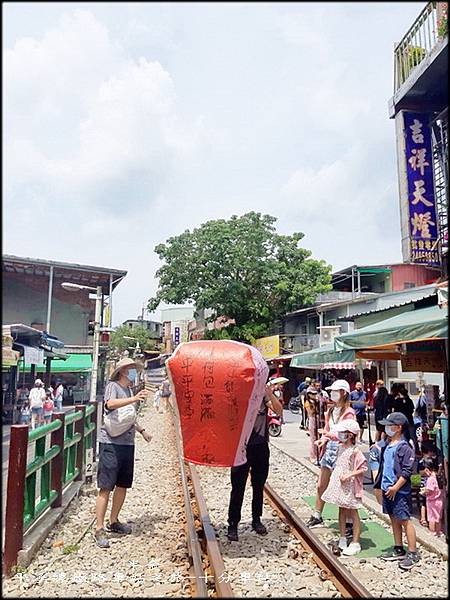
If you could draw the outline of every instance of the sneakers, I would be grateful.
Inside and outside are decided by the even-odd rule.
[[[237,542],[239,540],[238,535],[237,525],[232,525],[232,524],[228,526],[227,538],[228,536],[229,541],[233,541]]]
[[[399,566],[402,570],[409,570],[413,568],[420,560],[420,558],[417,552],[412,552],[408,551],[405,558],[404,559],[400,561]]]
[[[353,542],[343,549],[342,554],[342,555],[347,556],[352,556],[357,554],[361,551],[361,547],[359,543]]]
[[[347,538],[345,537],[340,537],[338,543],[338,548],[341,550],[343,550],[347,548]]]
[[[257,534],[261,535],[265,535],[268,533],[267,529],[262,523],[259,519],[258,521],[253,521],[252,524],[252,528]]]
[[[387,561],[393,561],[402,560],[406,558],[406,552],[404,548],[402,547],[395,546],[392,550],[385,553],[380,556],[381,559]]]
[[[118,521],[114,522],[116,523],[110,523],[108,522],[106,526],[107,531],[114,533],[123,534],[129,534],[133,531],[132,530],[131,526],[121,523]]]
[[[307,527],[312,528],[320,526],[322,526],[324,522],[322,517],[315,517],[313,514],[306,523]]]
[[[110,543],[107,537],[106,536],[106,532],[104,528],[103,528],[96,530],[94,533],[94,537],[96,541],[97,546],[101,548],[108,548],[110,547]]]

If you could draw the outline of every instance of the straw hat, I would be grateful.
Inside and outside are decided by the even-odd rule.
[[[281,384],[286,383],[290,380],[284,377],[277,377],[269,380],[268,382],[270,385],[275,384]]]
[[[121,369],[125,367],[133,367],[137,369],[137,370],[141,370],[141,366],[137,362],[130,358],[125,358],[123,359],[122,359],[117,363],[115,368],[112,372],[110,376],[110,380],[112,381],[116,380],[117,377]]]

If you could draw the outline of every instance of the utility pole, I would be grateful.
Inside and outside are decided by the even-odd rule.
[[[102,302],[102,287],[98,285],[96,292],[95,316],[94,327],[93,350],[93,359],[91,381],[90,402],[95,402],[96,398],[97,385],[98,363],[99,353],[100,331],[101,306]]]

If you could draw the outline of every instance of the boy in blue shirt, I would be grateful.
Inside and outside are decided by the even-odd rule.
[[[393,412],[385,419],[379,422],[385,426],[385,430],[388,437],[388,442],[385,447],[381,449],[380,466],[374,485],[375,490],[381,488],[383,505],[383,511],[389,515],[392,525],[394,540],[394,549],[380,557],[384,560],[391,561],[399,560],[399,567],[405,570],[409,570],[420,561],[417,551],[415,527],[411,521],[411,483],[410,479],[413,469],[415,458],[415,451],[405,438],[404,434],[408,429],[408,419],[403,413]],[[404,529],[408,545],[407,553],[403,546],[402,535]]]

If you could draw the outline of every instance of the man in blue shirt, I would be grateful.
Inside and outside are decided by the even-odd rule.
[[[350,397],[350,402],[351,406],[355,411],[356,419],[360,427],[360,431],[359,442],[362,443],[363,430],[366,419],[367,397],[361,382],[356,382],[355,389],[351,392]]]

